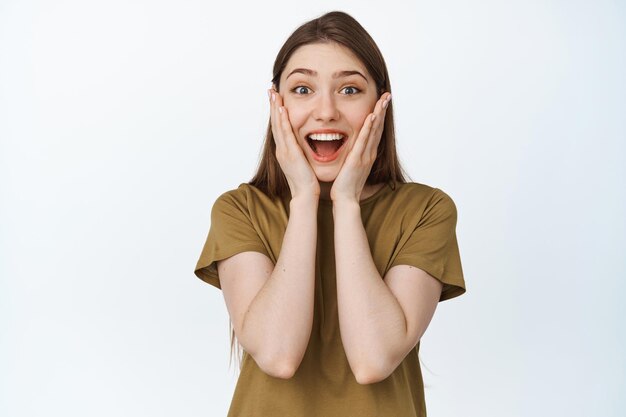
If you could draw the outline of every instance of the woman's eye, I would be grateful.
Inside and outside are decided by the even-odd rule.
[[[344,87],[344,90],[346,90],[346,95],[352,95],[356,94],[361,91],[357,88],[352,86],[347,86],[349,87]]]
[[[292,91],[299,95],[303,95],[306,94],[306,91],[303,92],[303,90],[308,90],[308,87],[302,86],[297,86],[299,87],[295,87]]]
[[[309,87],[303,86],[298,86],[292,89],[292,91],[297,95],[307,95],[311,93],[311,91]],[[345,91],[345,95],[353,95],[357,94],[362,91],[358,88],[353,86],[348,86],[341,89]]]

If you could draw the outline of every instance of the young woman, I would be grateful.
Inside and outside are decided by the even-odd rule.
[[[396,155],[389,77],[384,59],[374,41],[358,22],[343,12],[330,12],[301,26],[288,38],[276,58],[269,97],[270,115],[263,156],[253,180],[219,196],[212,207],[210,232],[195,269],[196,276],[222,290],[236,338],[244,351],[243,363],[228,415],[275,417],[426,416],[424,390],[418,355],[420,339],[432,319],[437,303],[466,292],[455,231],[457,214],[453,200],[442,190],[423,184],[406,181]]]

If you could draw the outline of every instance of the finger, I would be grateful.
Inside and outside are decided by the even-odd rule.
[[[288,110],[283,106],[279,108],[282,129],[285,145],[292,151],[296,154],[300,154],[304,155],[304,152],[298,143],[292,128],[289,117]]]
[[[378,124],[377,125],[384,120],[384,117],[388,107],[388,105],[391,99],[391,94],[389,93],[384,93],[379,99],[376,104],[374,110],[374,114],[376,114],[376,117],[380,119]]]
[[[284,145],[291,150],[296,152],[300,151],[300,147],[295,136],[289,119],[289,115],[287,109],[284,105],[283,99],[281,95],[276,93],[276,100],[275,104],[278,112],[279,127],[281,131]]]
[[[277,92],[272,88],[269,91],[271,125],[275,144],[277,149],[282,149],[284,146],[284,142],[282,137],[280,128],[279,115],[276,104],[276,96]]]
[[[288,129],[289,121],[285,122],[285,109],[283,105],[283,101],[281,96],[278,92],[274,92],[273,103],[275,110],[276,119],[278,131],[277,133],[280,135],[282,143],[286,148],[290,148],[291,142]]]
[[[367,151],[373,152],[377,149],[381,139],[384,128],[384,123],[386,114],[391,98],[391,93],[384,93],[381,97],[375,108],[374,114],[376,115],[376,119],[372,128],[370,131],[370,137],[368,138],[368,142]]]
[[[386,110],[390,101],[391,101],[391,94],[389,93],[385,93],[381,98],[385,97],[383,102],[382,104],[382,108]]]
[[[389,108],[389,106],[391,99],[392,98],[390,93],[387,93],[386,97],[382,103],[381,105],[382,109],[380,110],[380,114],[376,117],[380,117],[375,130],[379,133],[382,134],[382,130],[383,130],[386,113]]]
[[[357,139],[353,144],[351,150],[359,143],[362,147],[361,153],[365,149],[370,141],[370,139],[378,130],[382,131],[381,125],[383,124],[386,111],[386,108],[391,97],[391,93],[383,93],[376,103],[374,109],[373,113],[367,116],[366,120]],[[372,118],[369,128],[365,131],[367,122],[367,118]]]
[[[365,149],[372,130],[372,128],[377,118],[378,118],[375,113],[370,113],[366,118],[357,138],[353,143],[348,155],[356,155],[360,157],[363,153]]]
[[[291,145],[293,141],[292,139],[293,133],[291,128],[287,110],[282,104],[278,109],[279,113],[280,127],[287,146]]]

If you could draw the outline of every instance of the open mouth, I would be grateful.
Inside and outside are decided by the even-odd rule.
[[[306,137],[307,142],[315,154],[321,157],[326,158],[330,157],[336,154],[345,143],[348,138],[340,134],[313,134]]]

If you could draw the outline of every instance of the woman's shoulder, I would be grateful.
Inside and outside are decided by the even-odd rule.
[[[396,188],[395,193],[396,197],[414,199],[451,199],[448,193],[440,188],[422,183],[414,182],[406,182],[404,183],[396,183]]]
[[[257,187],[248,183],[241,183],[238,187],[226,191],[218,196],[215,202],[217,204],[222,204],[235,205],[241,208],[246,208],[250,210],[256,210],[260,209],[267,210],[273,207],[277,208],[284,204],[280,201],[275,199],[271,199],[266,193]]]
[[[267,198],[266,194],[258,188],[248,183],[241,183],[236,187],[223,192],[219,195],[218,199],[228,198],[231,199],[244,200],[252,198],[260,198],[264,197]]]
[[[390,197],[383,200],[384,202],[377,207],[377,214],[381,216],[400,219],[401,222],[408,222],[412,225],[422,224],[423,222],[434,221],[454,220],[457,216],[457,208],[455,203],[449,195],[440,188],[428,184],[413,182],[407,182],[405,183],[398,183],[394,191],[388,194]]]
[[[427,184],[415,182],[408,182],[404,183],[397,183],[394,192],[390,193],[392,197],[389,203],[389,208],[393,207],[395,210],[399,210],[406,213],[413,213],[420,216],[425,215],[431,212],[439,212],[443,213],[456,214],[457,209],[454,201],[448,193],[440,188]]]

